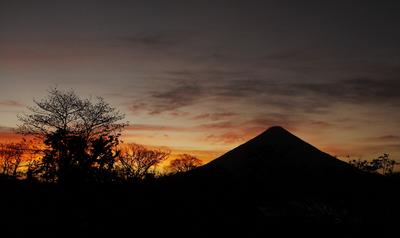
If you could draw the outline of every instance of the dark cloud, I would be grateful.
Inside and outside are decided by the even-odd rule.
[[[400,80],[389,79],[359,78],[306,82],[291,81],[281,82],[263,77],[252,73],[246,76],[246,72],[230,71],[220,71],[206,70],[203,72],[194,72],[186,71],[172,72],[178,78],[172,81],[172,86],[168,88],[163,88],[150,93],[148,101],[148,111],[152,114],[156,114],[168,111],[172,111],[183,107],[194,106],[206,100],[211,100],[222,104],[226,103],[233,104],[241,102],[251,104],[259,105],[262,113],[262,105],[277,108],[286,111],[293,111],[303,113],[326,113],[334,105],[338,103],[343,103],[353,105],[389,105],[396,106],[400,105],[400,95],[398,92],[400,85]],[[212,119],[211,113],[215,113],[210,110],[209,115],[199,116],[193,119],[198,119],[202,117],[208,117]],[[242,77],[245,79],[236,79],[232,77]]]
[[[209,68],[204,69],[192,70],[174,70],[166,71],[165,74],[178,78],[183,79],[198,80],[205,81],[226,80],[241,79],[244,77],[252,77],[256,73],[245,69],[227,69]]]
[[[167,126],[156,124],[135,124],[128,127],[126,129],[130,131],[160,131],[189,132],[197,131],[210,130],[218,130],[231,129],[236,127],[239,125],[229,122],[222,122],[220,123],[213,123],[203,124],[196,126],[189,127],[179,126]]]
[[[175,126],[155,124],[135,124],[125,128],[130,131],[162,131],[185,132],[200,132],[209,131],[218,132],[218,134],[224,134],[228,131],[235,131],[235,132],[243,135],[254,134],[254,136],[256,132],[261,132],[266,129],[274,125],[283,125],[290,129],[294,129],[294,127],[289,125],[289,123],[283,124],[279,124],[277,119],[270,118],[270,120],[264,119],[256,119],[237,121],[223,121],[217,122],[207,123],[191,126]]]
[[[317,51],[314,49],[281,49],[283,50],[275,51],[273,52],[268,54],[264,57],[264,61],[268,62],[269,61],[284,62],[288,63],[289,62],[296,62],[300,63],[306,61],[308,62],[313,61],[325,59],[324,58],[321,51]]]
[[[185,112],[177,110],[172,110],[174,111],[170,111],[169,114],[170,116],[177,117],[184,117],[189,116],[192,114],[189,112]]]
[[[150,100],[152,104],[150,114],[154,114],[153,115],[169,111],[169,112],[186,106],[190,106],[197,103],[202,97],[205,93],[202,87],[195,84],[183,83],[178,83],[180,84],[170,89],[164,91],[160,91],[152,92]]]
[[[172,126],[168,126],[149,124],[135,124],[126,128],[127,130],[132,131],[158,131],[156,132],[163,131],[172,131],[177,132],[184,131],[188,131],[191,129],[189,128]]]
[[[246,140],[247,137],[242,134],[243,133],[231,131],[229,132],[227,132],[219,134],[214,134],[208,135],[205,139],[205,141],[213,143],[224,144],[229,144],[240,143]]]
[[[232,112],[218,112],[214,113],[204,113],[196,115],[191,118],[193,120],[209,120],[214,121],[225,120],[234,117],[238,115],[238,113]]]
[[[361,78],[356,78],[354,79],[346,79],[333,82],[319,83],[310,84],[310,83],[297,84],[293,86],[298,88],[300,92],[305,94],[305,97],[311,97],[317,99],[326,104],[330,102],[344,102],[356,104],[363,104],[367,103],[376,104],[388,104],[399,105],[400,101],[400,94],[397,92],[400,87],[400,80]]]
[[[268,124],[272,122],[267,120],[263,121],[260,120],[258,125],[257,122],[255,124],[251,124],[256,121],[251,121],[246,121],[239,123],[232,124],[224,129],[223,127],[219,128],[222,130],[213,130],[213,133],[207,135],[204,139],[205,141],[217,144],[228,145],[235,144],[239,144],[251,139],[264,131],[268,128],[274,125],[283,125],[283,123],[277,124]],[[285,127],[294,132],[294,128],[290,127]]]
[[[211,130],[222,130],[238,128],[240,126],[236,123],[234,123],[230,121],[224,121],[222,122],[216,122],[204,124],[198,125],[200,126],[196,126],[196,129],[201,130],[206,130],[204,131]]]
[[[169,48],[178,44],[177,39],[178,39],[178,35],[171,35],[173,34],[168,35],[160,33],[156,33],[158,34],[139,34],[131,36],[121,37],[117,38],[118,41],[124,46],[144,47],[149,48],[153,48],[162,49]]]
[[[308,122],[311,126],[315,126],[321,128],[330,128],[334,126],[333,124],[325,121],[317,120],[311,120]]]
[[[148,107],[148,104],[143,102],[139,102],[137,103],[128,103],[128,108],[130,112],[134,113],[143,112],[141,111],[146,111]]]

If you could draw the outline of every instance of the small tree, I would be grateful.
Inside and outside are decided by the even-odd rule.
[[[49,90],[49,95],[45,98],[39,101],[34,100],[35,106],[29,108],[31,114],[20,115],[19,119],[22,123],[19,127],[19,132],[26,135],[32,135],[42,140],[46,146],[41,163],[37,163],[36,166],[40,166],[36,170],[45,181],[57,181],[62,182],[85,179],[93,173],[93,170],[104,169],[104,164],[100,162],[106,153],[109,158],[110,148],[108,147],[118,144],[119,132],[128,124],[119,122],[125,117],[116,110],[116,109],[105,102],[103,98],[98,97],[96,101],[88,99],[82,99],[73,91],[61,91],[56,88]]]
[[[23,141],[22,141],[18,143],[10,143],[0,144],[0,173],[3,175],[16,178],[18,177],[18,171],[20,167],[24,153],[27,147],[26,142],[24,139]]]
[[[385,175],[388,175],[393,173],[393,170],[396,163],[396,161],[389,158],[389,154],[385,153],[384,154],[380,156],[372,161],[373,164],[376,164],[376,167],[381,170],[381,173]]]
[[[349,161],[349,164],[363,171],[376,173],[380,171],[382,175],[389,175],[393,173],[394,166],[396,165],[396,161],[389,158],[389,154],[385,153],[384,154],[380,156],[376,159],[371,160],[373,161],[362,160],[358,159],[359,160],[353,160]]]
[[[186,172],[191,170],[201,165],[202,165],[202,161],[196,157],[188,154],[183,154],[179,155],[179,158],[172,160],[169,165],[169,169],[173,172],[175,173],[180,172]]]
[[[119,170],[123,179],[128,180],[142,180],[149,176],[154,175],[156,167],[162,162],[166,160],[171,153],[168,151],[157,149],[150,149],[138,144],[129,144],[122,152],[118,162]]]

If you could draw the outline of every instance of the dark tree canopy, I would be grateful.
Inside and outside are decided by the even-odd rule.
[[[42,139],[45,146],[43,159],[39,162],[36,162],[29,167],[31,172],[35,171],[43,179],[47,181],[57,181],[61,182],[80,181],[87,179],[92,179],[106,171],[111,175],[115,159],[120,153],[115,149],[119,142],[120,131],[128,124],[120,122],[124,117],[121,113],[107,103],[100,97],[95,100],[81,98],[73,91],[61,91],[56,88],[49,90],[49,95],[40,101],[34,100],[35,106],[29,107],[30,113],[19,116],[19,120],[23,123],[19,126],[19,132],[25,135],[32,135]]]

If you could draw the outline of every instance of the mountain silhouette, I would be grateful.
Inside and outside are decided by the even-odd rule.
[[[289,173],[299,176],[321,176],[336,175],[354,173],[361,173],[348,164],[323,152],[292,134],[280,126],[275,126],[268,129],[264,132],[256,137],[232,150],[204,166],[205,169],[216,169],[228,174],[239,177],[248,176],[255,176],[281,175],[285,176]]]
[[[377,217],[386,217],[384,221],[389,221],[393,218],[384,214],[395,214],[377,205],[385,201],[395,201],[396,196],[382,196],[375,188],[379,188],[389,192],[392,185],[382,176],[364,172],[320,150],[281,127],[274,126],[247,142],[235,148],[209,163],[191,171],[168,178],[161,187],[169,187],[169,191],[175,196],[172,200],[179,201],[182,197],[189,201],[201,201],[201,205],[195,208],[185,208],[185,212],[194,216],[207,217],[208,221],[215,225],[212,229],[223,230],[239,227],[250,230],[257,228],[260,234],[268,234],[278,224],[286,224],[304,228],[309,237],[309,231],[315,231],[317,224],[373,224],[378,222]],[[221,225],[221,220],[226,222],[230,228]],[[232,224],[226,221],[232,219]],[[276,231],[283,232],[278,227]]]
[[[233,207],[241,206],[243,219],[250,217],[254,218],[253,222],[270,225],[275,223],[302,224],[343,223],[353,219],[355,220],[367,217],[373,222],[378,222],[374,219],[387,211],[378,206],[371,206],[382,202],[381,194],[374,188],[380,188],[388,192],[391,185],[383,176],[364,172],[316,148],[279,126],[274,126],[252,139],[205,165],[182,175],[182,186],[178,189],[186,191],[185,196],[191,194],[193,199],[200,199],[204,201],[217,201],[218,207],[224,207],[225,211],[229,210]],[[189,184],[192,189],[187,189]]]
[[[188,173],[185,177],[189,178],[194,177],[201,185],[223,187],[225,191],[229,189],[244,192],[260,199],[277,195],[282,196],[288,195],[297,196],[317,194],[329,197],[333,194],[355,193],[360,194],[365,192],[372,183],[379,183],[383,176],[363,172],[344,162],[320,150],[299,138],[283,128],[278,126],[274,126],[252,139],[205,165]]]

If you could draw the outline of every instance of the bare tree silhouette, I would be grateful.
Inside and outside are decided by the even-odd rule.
[[[180,157],[179,158],[172,160],[169,165],[169,169],[174,173],[181,172],[186,172],[195,168],[201,165],[202,165],[202,161],[196,157],[188,154],[182,154],[178,156]]]
[[[26,141],[24,140],[18,143],[4,143],[0,144],[0,173],[5,176],[17,178],[18,176],[19,171],[24,153],[24,152],[27,148]]]
[[[138,144],[129,144],[123,151],[119,160],[119,170],[123,179],[128,180],[140,180],[144,179],[149,176],[154,175],[156,166],[167,159],[171,152],[159,149],[150,149]]]

